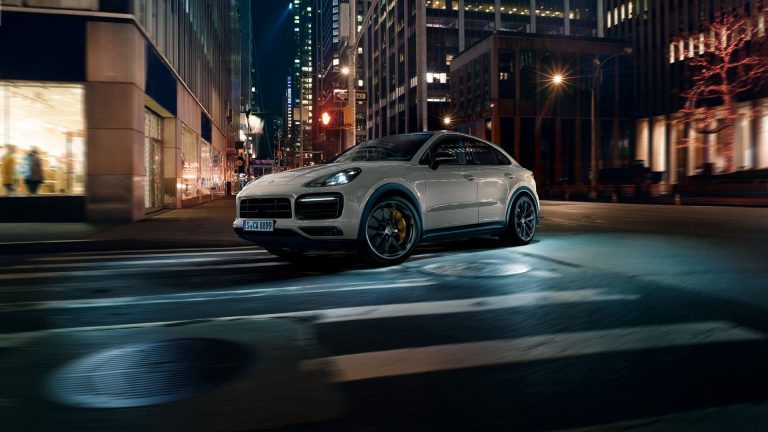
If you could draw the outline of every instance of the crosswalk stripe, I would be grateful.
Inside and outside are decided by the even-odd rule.
[[[325,368],[331,372],[334,382],[345,382],[423,373],[454,370],[467,368],[529,362],[606,353],[676,347],[724,342],[753,341],[766,338],[764,334],[726,321],[703,321],[684,323],[644,326],[577,332],[549,334],[518,338],[442,345],[343,355],[306,361],[301,365],[307,369]]]
[[[113,255],[108,254],[88,255],[74,255],[43,257],[38,257],[32,258],[32,261],[63,261],[86,260],[99,260],[121,258],[135,258],[158,257],[183,256],[192,255],[194,256],[207,255],[260,254],[269,254],[266,250],[260,249],[244,249],[240,250],[215,251],[207,252],[204,250],[192,252],[174,253],[121,254]]]
[[[244,255],[239,257],[193,257],[160,259],[144,259],[113,261],[81,262],[58,263],[52,264],[30,264],[2,267],[0,270],[44,269],[49,268],[55,268],[90,267],[103,267],[114,266],[137,265],[178,264],[196,262],[200,263],[205,262],[231,261],[254,260],[269,258],[270,256],[261,256],[257,257]],[[144,258],[142,256],[136,258]]]
[[[363,319],[393,318],[398,317],[473,312],[529,306],[598,301],[636,300],[639,296],[623,294],[609,294],[606,290],[592,289],[583,290],[545,291],[518,293],[508,295],[441,301],[409,303],[335,309],[330,311],[319,311],[319,317],[316,323],[325,323]]]
[[[145,270],[147,267],[130,267],[130,268],[95,270],[85,270],[40,272],[28,273],[12,273],[0,274],[0,280],[36,279],[49,277],[94,276],[110,276],[135,273],[138,270]],[[159,271],[181,271],[204,270],[246,268],[276,266],[286,266],[292,264],[288,262],[275,261],[273,262],[259,262],[239,264],[205,265],[207,266],[186,266],[164,267],[155,270]]]
[[[636,295],[609,294],[606,290],[589,289],[569,291],[548,291],[512,294],[504,296],[480,297],[456,300],[363,306],[255,315],[233,316],[187,320],[65,328],[7,334],[0,334],[0,347],[14,346],[29,338],[49,334],[84,331],[156,327],[172,325],[176,326],[201,322],[288,318],[308,318],[317,324],[347,321],[426,315],[433,315],[501,309],[539,305],[549,305],[565,303],[603,301],[626,301],[638,299]],[[383,288],[382,285],[340,287],[334,290],[321,290],[303,291],[300,293]],[[428,281],[424,280],[420,284],[429,285]]]
[[[217,291],[198,293],[163,294],[143,296],[100,298],[67,300],[57,300],[42,302],[24,302],[0,303],[0,311],[9,312],[15,312],[29,310],[54,309],[64,309],[134,305],[221,300],[237,298],[249,298],[280,294],[305,294],[323,292],[380,289],[403,288],[433,285],[439,283],[431,278],[416,278],[389,282],[384,284],[377,282],[359,282],[324,284],[298,285],[281,287],[238,290]]]

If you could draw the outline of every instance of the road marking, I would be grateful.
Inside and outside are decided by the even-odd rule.
[[[518,338],[390,350],[337,356],[305,361],[302,366],[309,369],[328,368],[333,375],[333,382],[342,382],[497,365],[530,362],[606,353],[686,346],[724,342],[764,340],[765,334],[725,321],[704,321],[678,324],[669,324],[541,335]]]
[[[640,296],[621,294],[609,294],[606,290],[594,289],[583,290],[529,292],[506,295],[455,300],[382,305],[335,309],[330,312],[324,311],[316,311],[319,316],[317,323],[324,323],[365,319],[391,318],[408,316],[429,315],[485,311],[518,307],[599,301],[607,301],[636,300]]]
[[[245,250],[249,249],[256,250],[263,250],[262,248],[255,246],[232,246],[228,247],[218,247],[196,248],[176,248],[164,249],[160,248],[152,249],[142,249],[132,250],[134,249],[103,251],[99,252],[100,255],[115,254],[144,253],[147,252],[151,253],[168,252],[194,252],[205,253],[202,251],[241,250]],[[64,253],[61,255],[80,256],[89,256],[94,254],[94,251],[85,251],[81,252],[70,252]]]
[[[96,270],[84,270],[53,272],[17,273],[0,274],[0,280],[34,279],[50,277],[83,276],[109,276],[134,273],[139,270],[146,270],[146,267],[133,267],[131,268]],[[288,262],[275,261],[271,262],[236,264],[232,264],[205,266],[184,266],[168,267],[153,269],[157,271],[180,271],[203,270],[225,269],[276,266],[287,266],[292,264]]]
[[[429,278],[418,278],[391,282],[384,284],[377,282],[361,282],[314,285],[305,285],[270,288],[222,291],[198,293],[161,294],[157,295],[67,300],[58,300],[43,302],[24,302],[0,303],[0,312],[14,312],[30,310],[55,309],[63,309],[133,305],[206,301],[240,298],[249,298],[273,295],[298,294],[358,290],[401,288],[433,285],[439,283]],[[331,286],[335,288],[325,289],[316,288]]]
[[[268,258],[270,256],[240,256],[238,257],[195,257],[162,259],[144,259],[117,261],[78,262],[72,263],[38,264],[30,264],[2,267],[0,269],[5,270],[34,269],[57,268],[88,267],[101,267],[114,266],[156,264],[178,264],[192,262],[240,261]]]
[[[481,297],[456,300],[363,306],[253,315],[219,317],[185,320],[111,325],[52,329],[30,332],[0,334],[0,348],[16,346],[31,338],[49,334],[85,331],[93,331],[187,325],[202,322],[288,318],[305,318],[316,324],[361,320],[470,312],[532,306],[536,306],[578,302],[607,301],[625,301],[636,300],[639,296],[634,295],[610,294],[605,290],[595,289],[568,291],[548,291],[512,294],[504,296]],[[390,287],[394,284],[385,286],[379,285],[342,287],[334,290],[313,290],[300,292],[307,293],[361,289],[374,289]],[[399,284],[409,286],[430,285],[435,283],[421,279]]]
[[[105,259],[126,258],[164,257],[175,256],[182,256],[191,255],[195,256],[204,255],[221,255],[244,254],[248,254],[252,253],[257,254],[269,254],[266,250],[260,249],[254,249],[252,250],[222,251],[204,252],[163,253],[137,254],[99,255],[87,255],[73,256],[69,255],[65,256],[41,257],[32,258],[32,261],[65,261],[82,260],[97,259],[101,260]]]

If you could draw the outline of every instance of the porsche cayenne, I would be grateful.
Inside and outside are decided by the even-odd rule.
[[[498,146],[471,136],[448,131],[394,135],[368,141],[349,149],[327,163],[263,176],[249,183],[237,196],[237,216],[233,224],[236,234],[281,257],[294,258],[309,250],[359,251],[377,265],[393,265],[406,260],[419,242],[451,237],[495,235],[508,244],[527,244],[533,239],[539,218],[539,201],[532,172],[524,168]]]

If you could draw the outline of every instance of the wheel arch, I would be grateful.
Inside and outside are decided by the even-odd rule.
[[[409,202],[415,208],[420,230],[420,236],[423,235],[424,218],[420,203],[415,193],[405,186],[398,183],[388,183],[378,187],[368,198],[361,214],[358,230],[358,238],[362,238],[365,221],[373,207],[380,199],[390,196],[394,196],[399,197]]]
[[[508,225],[511,212],[512,206],[517,199],[522,195],[527,195],[534,203],[536,212],[537,224],[538,224],[540,216],[540,205],[533,190],[526,186],[520,186],[515,189],[511,195],[508,201],[505,220]]]

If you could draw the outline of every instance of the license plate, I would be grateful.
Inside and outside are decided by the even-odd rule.
[[[252,219],[247,219],[243,221],[243,231],[261,231],[272,232],[274,229],[274,220]]]

